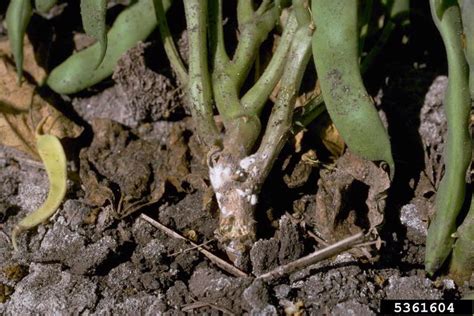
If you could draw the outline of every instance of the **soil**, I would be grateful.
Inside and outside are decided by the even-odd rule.
[[[70,158],[70,176],[67,197],[56,214],[49,222],[21,235],[17,253],[12,250],[9,235],[15,223],[38,207],[46,197],[49,182],[42,165],[14,149],[0,147],[0,315],[70,314],[156,314],[171,315],[180,314],[323,315],[375,315],[380,309],[381,299],[457,299],[474,285],[458,286],[446,276],[428,278],[422,269],[428,221],[432,213],[434,195],[442,173],[442,153],[446,123],[442,106],[447,77],[439,42],[426,46],[417,41],[422,34],[411,34],[409,45],[395,52],[404,33],[398,32],[387,45],[382,58],[368,75],[368,85],[391,135],[398,172],[386,196],[380,197],[390,186],[387,174],[373,164],[362,161],[347,151],[337,159],[333,159],[321,140],[311,140],[326,117],[322,117],[309,127],[301,145],[303,149],[295,155],[289,143],[276,165],[261,194],[257,217],[259,238],[250,251],[251,265],[248,277],[236,277],[223,270],[186,241],[170,237],[143,219],[140,214],[146,214],[169,228],[227,260],[214,235],[218,223],[216,204],[212,194],[202,152],[193,130],[182,92],[170,69],[156,64],[153,55],[165,59],[161,45],[154,40],[139,44],[122,57],[113,76],[113,80],[62,101],[69,115],[87,129],[81,139],[65,144]],[[320,239],[330,243],[382,222],[378,247],[360,247],[301,269],[282,278],[267,282],[255,277],[325,246]],[[308,160],[307,153],[317,153],[318,164],[315,156]],[[0,22],[0,36],[5,33]]]

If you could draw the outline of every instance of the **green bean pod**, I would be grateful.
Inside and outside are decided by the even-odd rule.
[[[44,14],[48,13],[51,8],[57,3],[57,0],[35,0],[35,7],[39,12]]]
[[[18,82],[20,82],[23,74],[23,39],[32,14],[31,0],[11,0],[6,13],[6,21],[8,30],[8,36],[10,43],[11,50],[13,54],[17,70],[18,78]]]
[[[463,51],[461,13],[456,1],[448,1],[430,0],[432,17],[440,33],[444,43],[447,55],[449,80],[444,102],[448,128],[447,137],[444,150],[445,173],[440,183],[435,200],[435,214],[428,231],[425,259],[425,270],[430,274],[435,273],[443,264],[451,252],[454,241],[453,234],[456,230],[456,221],[464,201],[466,184],[465,179],[467,169],[471,161],[471,140],[469,129],[471,103],[468,82],[468,68]],[[436,5],[443,6],[441,11]],[[442,13],[441,19],[437,16]]]
[[[12,234],[12,243],[15,250],[17,250],[17,237],[21,232],[32,228],[48,220],[56,211],[62,202],[65,196],[67,188],[67,162],[65,153],[60,141],[56,136],[41,133],[41,127],[46,118],[39,125],[36,135],[36,148],[45,167],[49,182],[49,189],[47,197],[43,204],[36,210],[21,220],[14,228]]]
[[[457,231],[457,239],[453,249],[453,253],[450,268],[450,273],[453,277],[453,279],[458,281],[461,285],[465,281],[470,279],[471,276],[474,271],[474,199],[471,199],[470,209],[462,224]]]
[[[462,21],[463,26],[465,43],[464,48],[465,57],[469,65],[470,70],[469,79],[469,86],[471,98],[474,99],[474,1],[464,0],[461,7]]]
[[[383,125],[371,98],[364,87],[359,66],[359,49],[358,45],[359,33],[357,19],[358,1],[338,0],[312,0],[312,10],[315,27],[312,43],[314,58],[324,100],[330,116],[350,150],[363,157],[370,160],[383,160],[389,165],[392,178],[395,170],[388,133]]]
[[[104,58],[101,64],[96,68],[97,61],[101,53],[101,45],[97,43],[71,56],[52,71],[47,80],[48,86],[57,93],[64,94],[69,94],[78,92],[99,82],[111,75],[119,58],[129,49],[135,46],[137,42],[146,39],[158,24],[154,7],[154,1],[163,1],[164,10],[167,11],[171,4],[171,0],[139,0],[138,2],[123,11],[117,18],[107,35],[107,47]]]
[[[100,65],[105,55],[107,46],[106,14],[107,8],[107,0],[81,0],[81,16],[84,29],[87,35],[94,37],[99,42],[100,48],[100,54],[98,58],[96,63],[96,67]]]

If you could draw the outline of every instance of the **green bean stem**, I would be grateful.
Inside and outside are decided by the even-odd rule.
[[[281,11],[280,7],[276,6],[268,0],[264,0],[257,10],[251,15],[248,6],[243,4],[249,2],[246,0],[238,6],[238,11],[245,11],[245,13],[241,13],[237,16],[243,20],[239,20],[239,27],[240,35],[238,44],[232,60],[230,72],[234,75],[237,88],[239,91],[247,77],[247,76],[256,57],[259,47],[267,37],[269,32],[273,29],[279,17]],[[246,9],[239,9],[243,7]]]
[[[212,84],[214,96],[217,108],[223,120],[225,127],[229,130],[233,120],[241,114],[241,109],[239,99],[239,92],[237,86],[236,76],[230,67],[230,61],[226,52],[222,27],[222,0],[211,0],[209,14],[211,47],[212,65]]]
[[[463,1],[461,8],[463,29],[464,30],[465,48],[465,57],[469,65],[470,70],[469,79],[469,86],[471,98],[474,99],[474,1],[469,1],[465,0],[467,1]]]
[[[8,36],[10,43],[11,50],[13,54],[17,70],[18,79],[18,83],[20,83],[23,75],[23,39],[32,14],[31,0],[11,0],[6,13],[6,20]]]
[[[449,80],[444,102],[448,126],[448,132],[444,152],[445,173],[442,179],[436,195],[435,204],[435,214],[428,231],[425,260],[425,269],[430,274],[435,273],[442,265],[451,252],[454,241],[452,235],[456,230],[456,221],[465,198],[466,171],[471,161],[471,139],[469,131],[469,125],[471,105],[468,82],[468,67],[464,55],[461,36],[462,32],[462,27],[460,9],[456,2],[446,0],[441,3],[437,0],[430,0],[432,17],[440,33],[444,43],[447,55]],[[438,6],[444,6],[442,11]],[[442,12],[442,17],[437,16]]]
[[[206,31],[207,25],[207,0],[185,0],[184,4],[188,34],[189,50],[189,77],[188,92],[190,104],[190,109],[202,142],[209,147],[216,145],[218,141],[218,134],[216,125],[213,117],[212,102],[212,91],[207,59],[207,35]]]
[[[156,17],[153,0],[139,0],[139,1],[123,11],[117,18],[107,35],[107,47],[104,58],[101,64],[96,68],[96,62],[101,50],[101,45],[97,43],[71,56],[52,71],[47,80],[48,86],[57,93],[66,94],[76,93],[97,83],[110,76],[113,72],[116,64],[120,57],[129,49],[135,46],[138,41],[145,40],[156,27],[158,22]],[[163,7],[166,12],[171,4],[171,0],[163,0]]]
[[[296,98],[298,94],[302,79],[308,63],[311,57],[311,42],[312,32],[309,27],[311,18],[308,10],[304,10],[304,0],[294,0],[293,5],[295,11],[299,10],[298,19],[299,28],[294,37],[281,81],[281,88],[269,119],[266,130],[257,153],[257,157],[262,157],[261,164],[256,182],[261,186],[269,173],[273,164],[287,140],[290,131],[293,124],[293,115]]]
[[[182,85],[186,86],[188,82],[188,76],[186,68],[182,60],[171,35],[167,21],[163,4],[163,0],[154,0],[155,8],[159,25],[160,36],[166,53],[171,65],[177,76]]]
[[[336,0],[312,0],[312,11],[316,29],[313,36],[313,54],[324,100],[328,111],[333,121],[347,145],[353,152],[367,159],[386,161],[390,168],[391,175],[393,178],[395,168],[388,134],[384,127],[369,95],[364,87],[359,66],[357,15],[357,9],[358,1]]]
[[[293,13],[289,16],[279,43],[277,48],[263,73],[254,85],[254,86],[249,89],[241,99],[242,105],[248,112],[260,114],[269,97],[283,73],[284,67],[281,66],[285,64],[290,46],[298,26],[297,20]]]

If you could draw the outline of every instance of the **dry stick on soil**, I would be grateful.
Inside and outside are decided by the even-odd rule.
[[[39,169],[45,170],[45,166],[40,162],[35,160],[19,156],[12,155],[0,154],[0,161],[7,162],[11,159],[17,162],[21,165],[23,164],[27,166],[32,167]]]
[[[360,232],[356,234],[335,243],[331,245],[320,250],[318,250],[306,256],[289,263],[285,265],[280,266],[272,270],[257,277],[259,279],[266,281],[270,281],[281,277],[297,270],[302,269],[310,265],[311,265],[340,253],[353,247],[359,243],[365,238],[364,232]]]
[[[214,239],[212,239],[200,244],[199,244],[196,246],[190,247],[173,253],[168,255],[170,257],[174,257],[190,251],[197,249],[199,250],[199,248],[203,247],[216,240]]]
[[[227,309],[223,307],[211,303],[205,302],[197,301],[193,303],[191,303],[186,305],[181,308],[181,311],[185,312],[189,312],[195,310],[193,309],[198,309],[204,307],[210,307],[215,309],[225,314],[230,315],[235,315],[234,313]]]
[[[319,243],[326,247],[330,245],[329,243],[328,243],[320,237],[311,231],[309,230],[306,231],[308,235]]]
[[[160,230],[170,237],[184,240],[188,242],[195,247],[205,256],[219,267],[230,274],[240,277],[247,277],[248,275],[244,272],[237,268],[231,264],[218,257],[207,250],[202,248],[203,247],[195,243],[176,232],[172,230],[155,220],[144,214],[139,215],[141,218]]]

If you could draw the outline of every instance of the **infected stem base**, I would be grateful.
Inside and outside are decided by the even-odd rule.
[[[255,234],[256,228],[254,214],[257,203],[257,190],[247,176],[245,170],[241,168],[238,162],[229,155],[224,155],[218,154],[218,159],[210,159],[209,166],[211,183],[214,190],[220,211],[219,227],[216,233],[218,239],[224,246],[229,257],[234,263],[234,265],[242,269],[247,269],[249,262],[249,251],[256,238]]]

